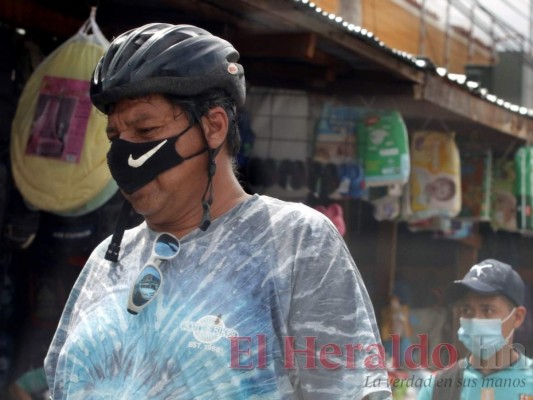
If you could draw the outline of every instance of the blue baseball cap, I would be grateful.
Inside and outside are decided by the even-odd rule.
[[[525,285],[522,279],[519,275],[510,265],[494,259],[487,259],[472,266],[462,280],[457,280],[447,287],[445,293],[445,298],[451,302],[459,300],[469,291],[482,295],[503,295],[517,306],[523,306],[525,299]]]

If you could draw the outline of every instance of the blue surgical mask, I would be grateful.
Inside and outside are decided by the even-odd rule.
[[[516,309],[514,308],[504,320],[496,319],[468,318],[460,318],[460,327],[458,331],[458,338],[465,346],[476,358],[484,360],[491,358],[499,350],[506,344],[513,333],[514,329],[510,332],[507,338],[504,338],[502,332],[502,324],[510,318]]]

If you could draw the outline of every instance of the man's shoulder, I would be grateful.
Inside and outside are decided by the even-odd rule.
[[[299,202],[291,202],[263,195],[259,195],[256,207],[261,207],[268,211],[269,215],[276,221],[287,223],[298,221],[302,222],[303,221],[313,223],[320,225],[328,220],[325,215],[307,205]]]
[[[533,367],[533,359],[526,356],[527,355],[521,354],[521,358],[522,356],[524,360],[524,363],[526,366]]]
[[[306,205],[299,202],[293,202],[273,197],[266,195],[257,195],[257,205],[281,211],[294,210],[299,210],[303,212],[307,209],[311,209]]]
[[[520,352],[520,357],[514,365],[513,363],[513,369],[520,370],[521,370],[528,373],[529,374],[533,375],[533,359],[528,357],[524,354]]]

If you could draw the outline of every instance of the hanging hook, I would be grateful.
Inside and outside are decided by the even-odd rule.
[[[431,117],[426,118],[426,119],[422,125],[420,129],[421,130],[426,130],[429,125],[433,120],[433,117],[429,116]]]
[[[439,118],[438,120],[445,132],[452,132],[453,130],[452,131],[444,121],[443,119]]]

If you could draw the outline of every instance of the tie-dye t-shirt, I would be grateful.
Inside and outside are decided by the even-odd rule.
[[[180,399],[232,400],[247,399],[360,399],[367,395],[372,399],[390,398],[386,373],[380,366],[380,340],[371,303],[360,275],[342,238],[328,219],[316,211],[303,205],[255,195],[215,220],[205,233],[198,229],[181,238],[181,248],[177,257],[160,265],[163,278],[157,297],[135,316],[127,312],[129,289],[149,257],[157,233],[149,229],[145,223],[125,232],[118,264],[103,259],[109,238],[95,249],[74,286],[45,361],[45,370],[53,399]]]

